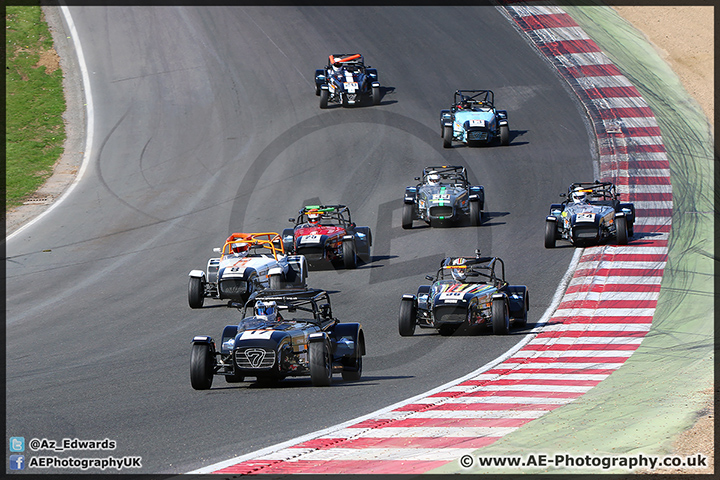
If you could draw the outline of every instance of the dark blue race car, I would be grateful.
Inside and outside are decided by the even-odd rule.
[[[320,108],[327,108],[329,103],[339,103],[344,107],[358,105],[365,99],[371,99],[374,105],[379,104],[381,99],[380,85],[376,69],[365,66],[363,56],[358,53],[353,54],[330,54],[328,63],[324,69],[316,69],[315,74],[315,94],[320,97]]]

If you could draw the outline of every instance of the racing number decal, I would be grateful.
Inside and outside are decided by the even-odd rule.
[[[273,332],[273,330],[251,330],[242,332],[240,340],[247,339],[270,339]]]
[[[321,239],[321,235],[308,235],[301,237],[300,242],[301,244],[308,243],[320,243]]]

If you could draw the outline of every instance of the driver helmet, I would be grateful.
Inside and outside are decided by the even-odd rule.
[[[308,218],[308,219],[311,224],[316,224],[319,222],[322,215],[318,212],[311,212],[307,214]]]
[[[428,183],[432,185],[436,185],[440,183],[440,179],[441,179],[440,175],[435,171],[431,171],[428,175],[427,177]]]
[[[249,249],[250,245],[251,244],[242,242],[240,243],[232,243],[231,246],[232,252],[236,254],[246,253]]]
[[[451,272],[453,279],[460,282],[464,282],[466,280],[466,276],[465,259],[463,258],[457,258],[452,261],[452,266],[458,266],[458,267],[462,266],[462,268],[451,268]]]
[[[275,321],[277,318],[277,305],[275,301],[266,302],[258,301],[255,305],[255,316],[265,316],[270,321]]]
[[[582,190],[577,190],[572,193],[571,197],[573,202],[577,204],[578,203],[582,203],[586,202],[587,198],[586,192]]]

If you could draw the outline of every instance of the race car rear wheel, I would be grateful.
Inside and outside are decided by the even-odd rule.
[[[323,109],[327,108],[328,104],[329,95],[329,91],[326,89],[322,89],[320,93],[320,108]]]
[[[476,201],[470,201],[470,221],[472,226],[479,226],[482,221],[482,212],[480,207],[480,203]]]
[[[330,355],[326,341],[319,341],[317,342],[311,342],[308,347],[308,354],[310,375],[313,386],[326,386],[330,385],[332,377],[332,369]]]
[[[380,104],[381,99],[380,88],[378,87],[372,87],[372,95],[373,105],[376,105]]]
[[[197,343],[192,345],[191,358],[191,373],[190,378],[192,387],[197,390],[203,390],[208,389],[212,386],[213,378],[214,360],[210,345],[202,343]]]
[[[492,325],[493,333],[497,335],[505,335],[509,333],[509,312],[507,303],[504,298],[498,298],[492,300]]]
[[[202,278],[196,277],[190,277],[188,287],[188,301],[190,308],[197,309],[202,307],[204,303],[204,283]]]
[[[348,381],[360,381],[362,374],[362,356],[358,347],[356,355],[354,358],[351,366],[352,370],[348,371],[344,370],[341,372],[343,380]]]
[[[509,127],[506,125],[501,125],[500,128],[500,141],[501,145],[505,146],[509,145]]]
[[[345,269],[353,269],[357,267],[357,254],[354,242],[351,240],[344,240],[343,243],[343,261]]]
[[[411,229],[413,225],[413,221],[414,213],[413,209],[414,205],[412,204],[404,204],[402,214],[402,229]]]
[[[452,146],[452,140],[453,130],[452,126],[446,125],[443,128],[443,147],[446,148],[451,148]]]
[[[411,336],[414,334],[416,323],[416,312],[413,300],[409,299],[403,299],[401,302],[398,324],[399,334],[402,336]]]
[[[552,221],[546,221],[545,227],[545,231],[544,244],[545,248],[555,248],[556,244],[556,233],[557,229],[556,222]]]
[[[618,245],[628,245],[628,225],[626,217],[616,217],[615,220],[617,241]]]

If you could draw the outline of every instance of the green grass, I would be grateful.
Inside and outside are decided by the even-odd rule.
[[[62,154],[65,132],[62,115],[66,109],[62,85],[62,70],[43,67],[44,59],[54,59],[53,41],[39,6],[6,6],[6,192],[6,209],[19,205],[39,188],[52,172],[52,167]]]

